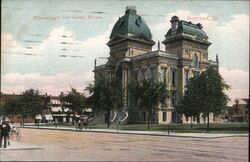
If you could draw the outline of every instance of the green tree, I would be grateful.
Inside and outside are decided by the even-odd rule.
[[[227,106],[227,103],[229,99],[227,95],[225,94],[224,90],[226,90],[230,88],[229,86],[223,79],[217,70],[216,70],[211,66],[209,66],[207,70],[201,74],[205,77],[206,88],[205,86],[205,88],[206,90],[203,97],[204,101],[203,100],[204,104],[202,111],[203,113],[207,118],[207,131],[209,131],[209,113],[212,113],[216,115],[220,114],[223,109]]]
[[[51,100],[50,95],[49,97],[46,93],[43,97],[43,105],[44,109],[48,111],[50,108],[50,104],[49,106],[50,102],[50,98]]]
[[[91,84],[85,89],[89,91],[90,95],[88,98],[88,103],[93,109],[95,114],[106,112],[107,114],[107,127],[111,126],[110,125],[110,121],[111,111],[117,109],[121,108],[122,104],[122,96],[123,90],[121,85],[121,81],[118,77],[110,76],[99,75],[96,79],[94,85]]]
[[[191,78],[186,86],[186,90],[183,98],[180,98],[177,105],[176,106],[176,111],[179,113],[183,114],[187,117],[191,117],[191,120],[190,127],[192,127],[193,117],[197,117],[197,120],[201,112],[200,105],[202,103],[198,102],[198,98],[202,97],[198,94],[200,93],[198,88],[196,87],[202,87],[200,86],[204,83],[200,82],[200,78],[197,76],[193,76],[195,77]]]
[[[34,118],[36,116],[34,115],[40,114],[43,112],[43,108],[44,104],[43,96],[41,96],[39,90],[29,89],[25,91],[14,100],[11,101],[7,103],[6,104],[4,107],[7,115],[15,115],[20,114],[22,115],[23,123],[25,117],[30,116]]]
[[[143,80],[142,82],[140,81],[132,80],[128,85],[128,87],[131,98],[132,99],[134,98],[134,104],[142,108],[147,112],[148,116],[148,129],[150,129],[150,126],[152,118],[153,111],[158,108],[159,102],[162,107],[166,105],[166,100],[169,96],[169,92],[165,83],[163,82],[156,82],[149,80]]]
[[[3,108],[3,114],[10,115],[18,115],[20,112],[20,110],[18,110],[18,100],[16,99],[12,100],[10,100],[4,104],[2,108]]]
[[[77,91],[76,89],[72,88],[71,87],[71,91],[65,96],[61,96],[64,104],[64,107],[67,107],[71,109],[73,113],[74,117],[73,121],[72,122],[74,125],[75,123],[75,117],[76,113],[80,114],[81,116],[85,107],[86,109],[87,105],[86,102],[86,98],[84,94]]]
[[[203,72],[199,75],[190,80],[187,84],[187,89],[185,93],[184,97],[177,108],[179,112],[183,112],[185,115],[189,116],[198,115],[199,113],[203,113],[204,117],[208,118],[207,119],[207,131],[209,131],[209,114],[212,113],[216,115],[220,114],[223,109],[225,109],[228,99],[229,101],[228,97],[224,92],[224,90],[229,89],[229,87],[225,82],[219,73],[214,67],[210,66],[209,66],[205,72]]]

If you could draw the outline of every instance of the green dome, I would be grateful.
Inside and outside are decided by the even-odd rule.
[[[135,7],[131,6],[133,7],[127,7],[126,12],[125,10],[125,15],[120,18],[119,19],[115,24],[112,30],[110,37],[110,39],[116,36],[117,35],[123,35],[127,36],[129,34],[135,34],[142,35],[148,38],[152,38],[152,35],[150,30],[144,19],[140,16],[136,14],[136,10]]]
[[[202,30],[202,25],[200,23],[196,24],[190,23],[192,22],[187,22],[182,20],[178,22],[178,28],[177,28],[175,33],[172,33],[172,29],[170,28],[165,36],[166,38],[173,35],[181,33],[186,34],[193,36],[196,36],[198,40],[199,39],[206,39],[204,40],[208,39],[208,37],[206,33]]]

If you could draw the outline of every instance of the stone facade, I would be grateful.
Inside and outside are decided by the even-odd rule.
[[[195,24],[181,20],[175,15],[171,20],[172,26],[165,36],[165,40],[162,42],[165,46],[165,51],[159,50],[160,42],[158,42],[158,50],[152,52],[152,47],[155,43],[149,35],[150,28],[146,29],[147,33],[144,33],[144,29],[146,25],[138,32],[123,34],[117,28],[112,30],[111,36],[109,42],[107,44],[110,48],[110,56],[106,65],[96,66],[94,70],[96,79],[100,73],[108,75],[115,75],[122,78],[122,84],[125,89],[130,79],[142,80],[145,79],[152,79],[156,81],[166,83],[168,88],[172,92],[171,97],[167,102],[168,106],[162,109],[156,110],[153,113],[153,122],[158,123],[168,123],[172,122],[181,123],[188,123],[192,120],[195,122],[205,122],[204,120],[186,118],[182,114],[178,114],[174,109],[179,97],[183,95],[187,81],[193,76],[206,70],[207,65],[213,64],[215,68],[218,68],[218,61],[208,61],[208,48],[211,44],[208,40],[206,33],[202,29],[201,24]],[[124,99],[123,110],[129,113],[128,123],[146,123],[147,113],[141,108],[139,108],[131,103],[129,97],[129,91],[124,91]],[[122,19],[129,21],[128,17],[138,17],[134,8],[130,8],[128,7],[124,16],[119,19],[117,23]],[[132,29],[139,26],[135,23],[131,23],[128,28]],[[210,119],[213,119],[212,114]]]

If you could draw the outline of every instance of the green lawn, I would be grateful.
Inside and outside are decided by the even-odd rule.
[[[210,124],[210,132],[217,133],[247,133],[249,130],[249,123],[226,123],[221,124],[215,123],[217,124]],[[170,131],[175,132],[187,132],[185,133],[192,132],[206,132],[207,125],[205,124],[193,124],[192,129],[189,124],[171,124],[170,127]],[[122,130],[132,130],[143,131],[148,130],[147,127],[148,127],[147,124],[129,124],[125,125],[119,125],[119,129]],[[153,131],[168,131],[168,126],[165,124],[152,124],[150,130]],[[103,124],[99,124],[97,125],[92,125],[89,127],[94,128],[109,129],[106,127],[108,126]],[[117,127],[117,125],[113,124],[110,127],[110,129],[116,129]]]
[[[210,132],[213,133],[248,133],[249,131],[249,123],[211,123],[210,126]],[[170,126],[170,130],[171,132],[190,133],[201,133],[206,132],[207,126],[206,124],[193,124],[192,129],[189,124],[171,124]],[[146,124],[128,124],[124,125],[119,125],[119,130],[126,130],[143,131],[147,131],[148,125]],[[94,124],[90,123],[89,128],[94,129],[117,129],[117,125],[115,124],[111,124],[109,128],[107,128],[107,124]],[[168,125],[164,124],[151,124],[151,128],[150,131],[168,131]],[[71,127],[75,128],[77,127],[71,124],[58,124],[58,127]],[[44,123],[39,126],[46,126],[55,127],[55,125],[51,123],[52,124],[46,124]]]

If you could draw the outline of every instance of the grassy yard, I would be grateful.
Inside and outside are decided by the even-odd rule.
[[[210,132],[213,133],[248,133],[249,131],[249,123],[211,123],[210,126]],[[171,124],[170,126],[170,130],[171,132],[190,133],[199,133],[206,132],[207,126],[206,124],[194,124],[191,128],[189,124]],[[119,130],[126,130],[143,131],[147,131],[148,125],[146,124],[128,124],[124,125],[119,125]],[[109,128],[107,128],[107,124],[92,124],[92,122],[89,126],[90,129],[117,129],[117,125],[115,124],[111,124]],[[150,131],[168,131],[168,125],[164,124],[151,124],[151,128]],[[76,128],[76,126],[71,124],[68,124],[58,123],[57,127],[69,127]],[[39,125],[41,126],[54,127],[56,126],[52,123],[48,124],[43,123]]]
[[[213,123],[215,124],[210,124],[210,132],[215,133],[247,133],[249,130],[249,123]],[[206,132],[207,125],[205,124],[193,124],[192,129],[189,124],[171,124],[170,127],[170,131],[175,132],[187,132],[185,133],[192,132]],[[122,130],[130,130],[143,131],[148,130],[147,127],[148,127],[147,124],[129,124],[125,125],[119,125],[119,129]],[[152,124],[150,130],[153,131],[168,131],[168,126],[165,124]],[[106,127],[108,126],[103,124],[99,124],[97,125],[93,125],[89,126],[92,128],[109,129]],[[110,129],[116,129],[117,127],[117,125],[113,124],[110,127]]]

